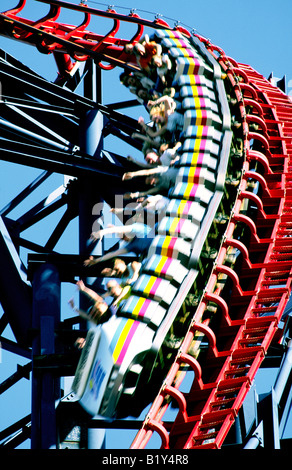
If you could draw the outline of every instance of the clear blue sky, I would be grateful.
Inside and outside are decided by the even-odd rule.
[[[210,0],[205,2],[193,0],[148,0],[114,1],[114,8],[120,13],[127,14],[133,7],[141,17],[153,18],[157,12],[172,26],[177,20],[184,26],[195,29],[198,33],[210,39],[212,43],[221,47],[225,53],[239,62],[249,64],[266,77],[272,72],[277,77],[281,78],[286,74],[287,82],[287,93],[292,95],[292,71],[291,50],[292,38],[291,21],[292,5],[291,0],[247,0],[243,1],[225,0]],[[42,55],[34,48],[0,36],[0,47],[48,79],[53,81],[56,76],[56,67],[52,55]],[[0,413],[1,419],[0,430],[29,413],[30,409],[29,396],[30,384],[23,379],[19,384],[13,387],[0,398]],[[39,174],[38,170],[27,169],[0,162],[1,185],[0,190],[0,208],[4,205]],[[104,74],[104,94],[103,99],[105,104],[129,98],[116,80],[119,72]],[[27,4],[21,16],[36,20],[47,13],[49,7],[34,0],[27,0]],[[16,370],[16,360],[8,353],[2,350],[0,368],[0,383]],[[120,441],[121,435],[118,431],[111,433],[108,439],[109,447],[129,447],[132,438]],[[79,24],[83,18],[76,13],[71,14],[67,11],[58,19],[66,23]],[[0,12],[15,6],[18,0],[1,0]],[[88,0],[88,5],[97,8],[106,9],[109,3]],[[58,176],[52,187],[47,187],[48,193],[62,183],[62,179]],[[69,316],[68,307],[65,301],[63,316]],[[105,25],[98,23],[92,29],[96,32]],[[129,32],[126,28],[123,37],[129,37]],[[65,287],[64,299],[69,298]],[[72,245],[71,253],[76,248]],[[45,224],[41,230],[46,231]],[[75,0],[72,3],[81,3]]]

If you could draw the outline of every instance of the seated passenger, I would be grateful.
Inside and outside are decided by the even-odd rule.
[[[128,88],[131,92],[136,94],[136,90],[141,87],[149,92],[155,87],[155,82],[148,77],[138,72],[135,73],[131,72],[123,72],[120,76],[120,80],[122,84]]]
[[[149,101],[150,98],[152,97],[151,92],[152,91],[147,91],[146,89],[141,86],[139,88],[138,86],[135,92],[135,93],[137,101],[144,106],[147,111],[147,105]]]
[[[143,176],[158,175],[164,178],[166,179],[164,180],[171,178],[175,184],[175,179],[177,175],[178,171],[178,169],[160,165],[156,167],[152,168],[147,168],[140,170],[139,170],[132,172],[125,172],[122,178],[124,180],[134,179],[132,178]]]
[[[143,130],[144,122],[144,118],[140,117],[137,122],[141,125],[142,129],[141,133],[134,133],[132,134],[132,138],[140,140],[144,141],[143,142],[142,152],[145,156],[150,149],[156,148],[158,150],[162,142],[162,139],[160,135],[154,137],[150,137],[150,135],[146,132],[148,128],[148,126],[146,126]],[[157,126],[154,122],[154,126],[151,128],[153,132],[158,130],[160,129],[159,122]]]
[[[146,211],[153,212],[160,214],[165,211],[170,201],[167,197],[160,195],[162,194],[157,194],[155,195],[149,195],[146,197],[141,197],[139,203],[143,209],[144,207]],[[139,208],[135,209],[139,211]]]
[[[231,124],[233,133],[231,146],[230,155],[235,158],[241,158],[243,155],[243,140],[242,125],[240,121],[236,121],[234,117],[232,117]]]
[[[138,139],[144,141],[142,151],[145,155],[149,148],[159,148],[162,142],[175,142],[180,135],[183,127],[183,115],[175,111],[177,107],[177,102],[172,98],[175,94],[175,88],[165,88],[160,97],[158,92],[153,92],[153,99],[148,100],[146,107],[150,113],[150,117],[152,121],[151,125],[146,125],[143,117],[138,118],[138,122],[141,126],[141,133],[133,133],[132,138]],[[165,130],[164,126],[167,119],[169,122]],[[146,98],[144,93],[143,100]],[[144,107],[145,105],[145,101],[143,101]]]
[[[173,78],[173,73],[171,74],[172,69],[173,65],[170,58],[167,54],[162,54],[162,56],[157,58],[156,62],[158,79],[160,80],[163,86],[169,86],[172,84]],[[159,88],[158,86],[158,82],[156,82],[156,87]]]
[[[135,208],[131,202],[131,211],[135,211],[137,214],[141,214],[145,220],[148,226],[155,227],[162,219],[166,213],[166,209],[170,201],[167,197],[163,196],[161,194],[157,194],[138,198],[136,202]],[[124,208],[114,208],[110,210],[118,215],[130,209],[127,206]],[[110,272],[110,269],[106,268],[105,272]]]
[[[87,287],[82,280],[81,280],[76,283],[80,291],[88,297],[93,303],[88,312],[85,312],[79,309],[74,306],[74,302],[72,299],[68,302],[74,310],[79,313],[79,315],[89,321],[91,321],[97,324],[103,322],[107,321],[112,315],[114,315],[121,304],[121,302],[125,300],[130,296],[131,292],[131,285],[126,285],[122,286],[116,280],[112,280],[107,283],[107,292],[103,296],[99,296],[94,290]],[[113,297],[113,301],[109,305],[105,302],[104,298],[108,296]]]
[[[155,100],[150,100],[148,103],[148,107],[151,111],[152,107],[154,107],[158,106],[163,107],[165,115],[167,115],[167,116],[171,114],[176,110],[178,106],[178,102],[170,95],[166,93],[159,97]],[[173,94],[173,91],[171,91],[171,94]],[[169,89],[172,90],[174,89]]]
[[[147,163],[151,166],[156,165],[161,166],[165,166],[167,167],[172,166],[179,161],[180,157],[177,153],[177,150],[181,147],[181,143],[177,142],[174,146],[166,143],[161,144],[160,148],[158,153],[154,151],[150,152],[150,151],[146,154],[145,159]]]
[[[131,93],[135,94],[137,100],[147,108],[147,104],[149,100],[153,99],[157,95],[155,91],[155,84],[150,78],[138,73],[127,72],[123,72],[120,76],[121,83],[127,87]]]

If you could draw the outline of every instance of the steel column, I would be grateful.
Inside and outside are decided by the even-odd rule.
[[[258,448],[259,446],[263,447],[263,423],[261,420],[261,422],[257,427],[253,433],[251,437],[244,447],[244,449],[249,450]]]

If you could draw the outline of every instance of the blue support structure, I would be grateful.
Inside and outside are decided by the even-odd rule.
[[[79,180],[80,187],[79,200],[79,249],[80,253],[87,257],[91,255],[101,255],[103,251],[103,242],[91,244],[90,237],[92,231],[98,230],[101,226],[103,202],[99,195],[99,189],[89,183],[86,178],[81,177]],[[103,146],[103,139],[104,117],[99,110],[91,110],[86,113],[81,126],[80,145],[83,151],[97,160],[101,158],[101,153]],[[92,74],[86,81],[85,94],[92,98],[100,96],[100,82],[95,84],[95,77],[96,67],[91,64],[90,67]],[[103,439],[100,430],[92,429],[86,429],[86,443],[88,448],[99,448]],[[83,281],[88,285],[94,285],[95,289],[99,289],[100,287],[97,278],[87,278]],[[80,308],[86,311],[89,306],[88,300],[84,295],[80,295]],[[99,214],[96,214],[96,207],[99,207]]]
[[[27,346],[28,342],[29,329],[31,325],[31,308],[32,304],[30,284],[27,281],[25,271],[3,219],[0,216],[0,257],[1,261],[0,272],[0,301],[9,319],[11,327],[20,346]]]
[[[24,434],[21,430],[15,439],[9,437],[12,430],[10,426],[0,434],[1,439],[7,438],[10,447],[21,442],[31,432],[31,445],[35,450],[58,447],[58,403],[61,394],[60,377],[74,375],[78,354],[76,350],[66,356],[67,350],[71,351],[77,334],[72,331],[72,337],[62,345],[58,355],[55,347],[56,327],[60,322],[60,286],[62,282],[74,282],[79,276],[95,288],[100,288],[98,275],[91,271],[89,279],[80,261],[91,254],[100,255],[103,251],[103,243],[91,244],[90,237],[92,230],[97,230],[102,220],[104,199],[111,205],[113,199],[112,182],[120,192],[126,189],[120,178],[124,171],[133,167],[125,157],[103,150],[104,136],[113,133],[130,144],[133,140],[130,135],[137,130],[137,121],[110,108],[101,104],[101,77],[99,68],[89,59],[84,80],[84,97],[43,79],[7,54],[0,51],[1,81],[5,91],[10,97],[1,108],[2,126],[0,150],[2,160],[43,170],[37,178],[0,210],[0,251],[2,268],[0,274],[0,300],[4,313],[1,319],[0,335],[7,325],[11,326],[17,342],[2,338],[2,346],[7,350],[32,360],[32,395],[31,420]],[[21,215],[14,222],[11,212],[16,209],[19,213],[29,197],[52,177],[58,173],[66,176],[66,186],[61,186]],[[21,234],[65,206],[65,212],[44,243],[27,240]],[[79,255],[62,255],[54,250],[70,221],[78,217]],[[73,425],[83,426],[80,446],[99,447],[100,431],[81,424],[77,417]],[[4,391],[25,376],[17,372],[0,384]],[[30,250],[27,267],[22,264],[20,253],[21,248]],[[52,303],[41,300],[50,296],[50,289],[59,293]],[[78,316],[72,323],[80,323],[80,328],[87,329]],[[81,307],[87,308],[86,299],[81,298]],[[12,139],[10,132],[12,129],[17,133]],[[32,95],[30,101],[26,99],[27,92]],[[59,146],[60,142],[66,140],[67,144]]]
[[[42,358],[54,354],[58,352],[58,347],[55,340],[55,331],[60,321],[60,281],[58,271],[55,266],[48,264],[44,264],[34,273],[33,288],[33,320],[32,325],[35,335],[32,344],[33,363],[32,380],[32,414],[31,418],[32,426],[31,437],[32,449],[44,449],[57,448],[56,405],[57,401],[61,398],[60,385],[60,378],[54,375],[53,369],[42,370]]]

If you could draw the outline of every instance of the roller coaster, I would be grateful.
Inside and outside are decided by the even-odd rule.
[[[50,8],[48,14],[35,22],[21,16],[27,0],[20,0],[16,7],[0,14],[0,34],[31,45],[43,54],[53,54],[58,70],[56,82],[49,82],[3,50],[0,57],[1,105],[0,160],[41,170],[41,174],[1,211],[1,261],[0,300],[2,308],[1,335],[8,324],[14,333],[15,342],[1,336],[1,347],[30,360],[0,385],[2,394],[22,378],[31,376],[32,396],[31,414],[0,433],[2,447],[16,447],[29,437],[33,448],[68,448],[72,429],[88,429],[98,424],[101,428],[129,426],[133,416],[141,425],[130,448],[143,450],[154,435],[159,435],[162,449],[219,449],[224,446],[281,448],[289,442],[283,435],[291,404],[291,289],[292,225],[291,202],[292,102],[283,90],[248,65],[237,62],[201,35],[177,24],[173,28],[159,16],[152,20],[141,18],[134,10],[124,16],[110,7],[106,11],[93,8],[82,2],[78,5],[60,0],[36,0]],[[102,227],[106,207],[116,208],[117,196],[123,208],[129,193],[134,201],[147,189],[139,178],[125,179],[125,173],[132,174],[141,169],[137,163],[105,148],[105,139],[112,135],[141,152],[141,125],[138,119],[122,113],[122,109],[142,108],[149,115],[149,109],[137,94],[129,93],[129,100],[106,106],[101,103],[101,70],[110,75],[114,68],[128,76],[146,76],[157,83],[157,69],[142,73],[138,56],[129,53],[126,46],[141,44],[146,34],[169,61],[167,88],[182,123],[175,134],[181,143],[173,169],[176,179],[163,195],[167,201],[143,259],[138,277],[131,286],[130,294],[108,321],[93,326],[79,316],[60,320],[61,284],[82,279],[98,291],[103,289],[102,262],[86,267],[83,262],[91,255],[96,260],[107,252],[114,253],[120,245],[116,240],[105,250],[105,242],[91,243],[90,238],[93,226]],[[15,221],[10,213],[54,174],[64,175],[66,182]],[[60,209],[66,210],[43,246],[20,236],[25,231]],[[272,393],[259,400],[253,385],[258,370],[271,364],[279,370]],[[58,253],[55,247],[73,219],[78,219],[79,253]],[[91,32],[90,25],[95,18],[111,20],[114,24],[106,34]],[[61,12],[79,12],[84,19],[78,26],[57,22]],[[134,36],[123,39],[116,37],[124,23],[137,27]],[[64,394],[59,381],[64,377],[74,377],[71,392]],[[73,345],[80,335],[86,340],[81,352]],[[252,401],[253,412],[245,419],[247,402]],[[128,264],[136,257],[130,252],[122,256]],[[28,250],[27,263],[19,256],[22,249]],[[83,95],[76,92],[80,83],[84,83]],[[76,446],[86,448],[87,444],[80,438]],[[148,406],[147,413],[140,422],[139,417]]]

